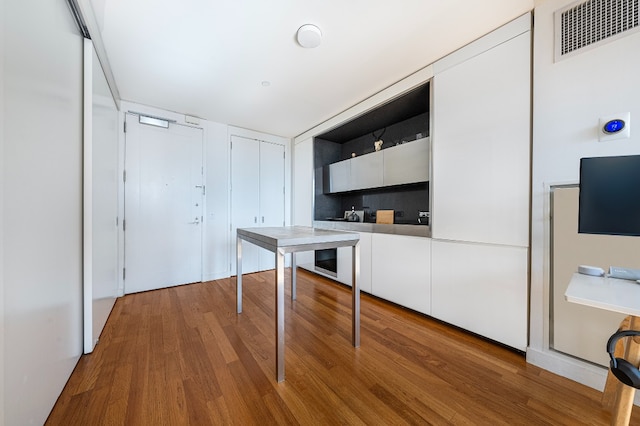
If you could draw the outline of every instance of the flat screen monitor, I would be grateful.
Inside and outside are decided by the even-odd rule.
[[[623,156],[582,158],[580,164],[579,219],[579,233],[635,236],[640,236],[640,155]]]

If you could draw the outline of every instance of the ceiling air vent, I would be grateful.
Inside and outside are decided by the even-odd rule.
[[[639,23],[639,0],[587,0],[555,12],[555,36],[556,40],[555,55],[556,61],[616,39],[636,31],[640,28]]]

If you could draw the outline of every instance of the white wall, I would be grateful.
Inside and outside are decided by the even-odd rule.
[[[3,92],[2,189],[2,220],[0,227],[3,244],[1,278],[4,287],[2,320],[4,328],[4,342],[2,353],[4,369],[2,402],[0,422],[10,425],[43,424],[82,352],[82,39],[73,21],[66,2],[38,0],[5,0],[2,20],[4,73],[1,82]]]
[[[285,167],[285,185],[286,191],[285,216],[288,225],[290,214],[289,194],[291,177],[290,140],[286,138],[231,126],[206,120],[200,119],[196,127],[202,128],[204,133],[205,185],[206,185],[204,234],[203,243],[203,280],[206,281],[228,277],[231,273],[232,256],[230,250],[230,231],[229,227],[230,201],[230,177],[229,173],[230,159],[230,136],[235,135],[272,142],[284,145],[286,158]],[[123,130],[124,115],[127,111],[142,113],[174,120],[180,124],[195,126],[186,122],[184,114],[160,109],[127,101],[122,101],[120,111],[120,152],[124,153],[125,149],[124,145],[125,137]],[[124,288],[120,274],[120,294],[124,294]],[[120,176],[123,168],[123,156],[120,160]],[[124,217],[122,210],[119,217]],[[120,193],[123,198],[121,184]],[[233,242],[235,248],[235,236]]]
[[[607,369],[590,365],[549,350],[549,297],[550,249],[549,186],[558,183],[579,182],[579,158],[589,156],[640,154],[640,127],[631,127],[631,138],[603,143],[597,142],[598,118],[622,112],[631,112],[631,122],[640,120],[640,91],[637,78],[640,72],[640,33],[634,34],[554,63],[554,44],[553,14],[555,10],[573,3],[574,0],[536,1],[534,41],[534,100],[533,133],[531,290],[530,345],[527,355],[528,361],[596,388],[602,387]]]
[[[205,146],[206,202],[205,206],[206,212],[206,228],[203,257],[203,280],[209,280],[217,279],[229,276],[229,256],[227,243],[229,236],[228,196],[229,190],[229,159],[228,126],[218,123],[208,122],[205,131],[206,142]]]

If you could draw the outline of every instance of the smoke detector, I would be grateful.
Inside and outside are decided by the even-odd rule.
[[[299,45],[305,48],[314,48],[320,45],[322,40],[322,34],[320,29],[316,26],[312,24],[305,24],[298,29],[296,36],[297,41]]]

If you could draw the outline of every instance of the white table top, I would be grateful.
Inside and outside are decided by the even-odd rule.
[[[625,280],[606,277],[597,277],[574,273],[565,294],[566,300],[570,302],[640,317],[640,285],[634,281]]]
[[[315,246],[326,244],[345,246],[350,246],[354,245],[359,241],[360,237],[358,233],[352,232],[324,229],[300,226],[290,226],[286,227],[239,228],[238,227],[237,232],[238,237],[249,241],[262,247],[273,251],[277,248],[289,251],[296,251],[296,248]]]

